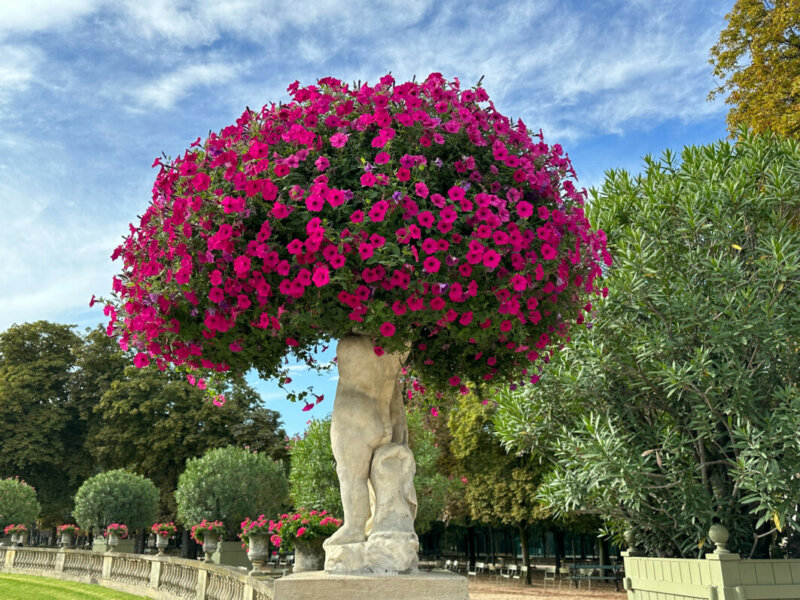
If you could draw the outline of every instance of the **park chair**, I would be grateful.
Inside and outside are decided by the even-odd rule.
[[[501,572],[501,576],[506,579],[519,579],[519,574],[517,564],[507,565],[505,573]]]
[[[477,577],[478,574],[482,574],[485,570],[485,563],[481,562],[476,562],[473,568],[470,568],[468,564],[467,569],[467,573],[469,576],[473,576]]]
[[[553,587],[555,587],[556,577],[556,566],[547,566],[544,568],[543,583],[543,587],[546,588],[548,581],[552,583]]]

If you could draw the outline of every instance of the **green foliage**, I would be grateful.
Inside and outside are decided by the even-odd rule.
[[[460,469],[463,474],[461,493],[471,519],[482,523],[499,523],[516,526],[548,517],[536,497],[537,489],[543,474],[543,468],[529,456],[517,456],[506,452],[494,435],[492,421],[494,403],[483,403],[470,394],[458,398],[450,414],[448,423],[452,435],[451,450],[459,462]]]
[[[35,520],[39,515],[41,508],[36,496],[36,490],[23,481],[17,478],[0,479],[0,530],[11,524],[27,524]]]
[[[754,556],[765,553],[770,535],[799,527],[793,518],[800,493],[800,456],[796,433],[800,427],[799,350],[800,326],[800,148],[797,141],[744,134],[735,142],[685,148],[680,160],[668,150],[658,162],[647,156],[645,173],[635,178],[622,171],[609,172],[601,189],[592,192],[592,219],[608,233],[614,264],[607,275],[608,299],[597,307],[592,332],[577,333],[572,345],[551,362],[538,385],[522,393],[498,396],[497,433],[513,448],[551,457],[555,469],[541,495],[558,511],[579,508],[600,511],[617,534],[633,525],[638,543],[657,555],[692,556],[703,550],[707,530],[716,518],[731,530],[730,549]]]
[[[82,446],[82,437],[79,430],[79,415],[74,411],[70,392],[72,372],[75,366],[75,351],[82,341],[70,326],[40,321],[13,326],[0,334],[0,477],[19,476],[37,488],[45,521],[53,521],[65,518],[69,511],[72,496],[82,480],[91,472],[84,453],[73,451]]]
[[[311,420],[303,436],[294,439],[291,444],[290,487],[294,506],[326,511],[335,516],[342,515],[341,499],[335,462],[330,441],[330,417],[323,420]],[[421,416],[410,410],[407,415],[409,434],[409,445],[414,455],[416,463],[415,487],[418,504],[414,528],[420,533],[427,531],[433,522],[441,517],[448,487],[448,480],[438,470],[437,463],[439,452],[434,445],[434,435],[424,427]]]
[[[711,49],[711,63],[714,67],[714,75],[722,79],[722,83],[710,93],[710,97],[729,92],[725,102],[732,106],[726,120],[732,133],[743,125],[759,132],[770,130],[788,136],[798,136],[800,132],[800,0],[737,0],[731,12],[727,15],[728,25],[721,33],[718,43]]]
[[[118,469],[98,474],[88,479],[82,484],[75,497],[75,507],[73,513],[79,526],[83,529],[94,527],[104,527],[114,522],[127,525],[131,531],[150,527],[156,518],[158,507],[158,491],[153,482],[140,475],[129,472],[123,469]]]
[[[302,437],[296,437],[292,440],[290,450],[290,495],[295,506],[318,510],[326,510],[334,516],[342,516],[343,512],[335,461],[330,440],[331,418],[310,420]]]
[[[246,517],[254,518],[261,514],[275,515],[285,507],[288,493],[288,484],[282,462],[273,460],[267,455],[232,446],[208,451],[204,456],[187,460],[185,470],[180,476],[175,494],[178,518],[184,525],[189,526],[200,522],[204,519],[223,521],[227,537],[234,540],[242,522]]]
[[[113,382],[96,407],[97,426],[92,436],[93,452],[103,468],[129,467],[151,478],[161,491],[161,516],[175,516],[174,491],[187,459],[202,456],[208,449],[224,447],[230,444],[249,445],[254,449],[281,457],[285,454],[284,435],[277,412],[257,406],[259,398],[256,392],[243,382],[226,390],[228,401],[222,406],[214,406],[202,391],[190,385],[180,373],[127,367]]]

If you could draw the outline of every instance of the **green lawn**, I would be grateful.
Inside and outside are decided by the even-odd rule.
[[[34,576],[11,574],[0,574],[0,599],[5,600],[82,600],[86,599],[139,600],[143,597],[115,591],[96,585],[83,584],[66,581]]]

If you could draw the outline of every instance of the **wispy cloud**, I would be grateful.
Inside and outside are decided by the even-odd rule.
[[[108,0],[105,0],[43,0],[4,0],[0,5],[0,39],[5,35],[70,27],[76,19],[91,13]]]
[[[25,44],[16,45],[0,44],[0,92],[0,111],[3,111],[3,105],[9,102],[13,94],[27,89],[34,79],[37,66],[42,60],[42,53],[35,47]]]
[[[183,98],[193,93],[197,88],[223,85],[235,78],[240,70],[238,66],[222,62],[213,62],[202,64],[188,64],[164,75],[131,91],[130,94],[139,109],[149,109],[154,108],[167,109],[171,108]]]

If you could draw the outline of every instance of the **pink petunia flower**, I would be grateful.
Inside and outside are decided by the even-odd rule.
[[[388,322],[384,322],[379,329],[381,334],[385,337],[392,337],[395,333],[395,327],[392,323]]]
[[[341,133],[337,133],[332,135],[330,139],[331,145],[335,148],[343,148],[346,144],[349,138],[348,134]]]

